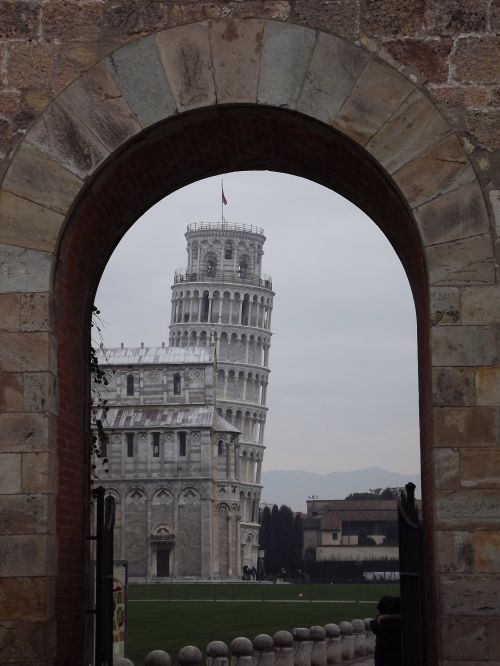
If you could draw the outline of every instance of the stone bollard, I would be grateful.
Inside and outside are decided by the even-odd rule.
[[[274,666],[274,642],[272,637],[266,634],[260,634],[253,639],[254,655],[253,660],[254,666]]]
[[[310,630],[307,628],[295,628],[292,630],[292,634],[295,644],[294,666],[311,666],[311,653],[312,643],[310,639]]]
[[[351,622],[354,638],[354,653],[355,657],[365,656],[366,652],[366,643],[365,624],[364,620],[358,619],[353,619]]]
[[[220,641],[213,641],[208,644],[206,649],[207,657],[207,666],[229,666],[229,651],[228,647],[224,642]]]
[[[338,625],[330,622],[329,624],[325,625],[325,629],[327,640],[327,664],[334,664],[341,663],[342,659],[341,631]]]
[[[201,650],[195,646],[184,646],[179,652],[177,656],[177,660],[180,666],[201,666],[202,664],[203,658]]]
[[[310,637],[312,642],[311,655],[311,666],[326,666],[327,662],[327,654],[326,633],[324,628],[317,625],[315,625],[310,628]]]
[[[342,621],[339,625],[341,631],[342,639],[342,660],[354,659],[354,638],[352,634],[353,632],[351,623],[347,621]]]
[[[371,618],[367,618],[363,621],[365,621],[366,643],[366,650],[367,654],[373,654],[375,647],[375,635],[372,630],[371,625]]]
[[[129,659],[124,657],[120,657],[115,660],[113,660],[113,666],[134,666],[133,662]]]
[[[171,666],[171,659],[170,655],[166,652],[162,650],[153,650],[146,655],[144,662],[144,666]]]
[[[284,630],[282,630],[275,633],[273,637],[275,656],[275,666],[294,666],[294,661],[295,647],[293,641],[293,637],[291,633]]]
[[[242,637],[238,637],[232,641],[230,648],[231,650],[231,666],[253,666],[253,648],[252,643],[248,638]]]

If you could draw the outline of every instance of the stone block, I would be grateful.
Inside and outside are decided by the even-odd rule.
[[[498,409],[490,407],[473,407],[451,408],[434,408],[434,445],[440,447],[474,447],[495,446],[498,440],[499,430],[499,416]]]
[[[492,365],[497,361],[496,334],[494,327],[482,326],[434,326],[431,331],[432,341],[432,362],[434,366],[465,366]]]
[[[27,135],[27,142],[47,154],[77,176],[83,179],[94,171],[108,156],[109,152],[102,143],[86,126],[80,119],[73,114],[62,104],[57,101],[51,104],[38,119]]]
[[[18,577],[14,578],[0,578],[0,621],[9,620],[43,620],[46,616],[47,611],[51,609],[51,601],[48,586],[49,579],[45,577],[37,578],[31,578]]]
[[[425,242],[427,228],[424,222],[431,223],[431,229],[447,229],[450,224],[452,228],[458,223],[451,220],[450,202],[461,198],[456,192],[441,197],[424,206],[420,205],[435,197],[453,182],[469,165],[462,146],[455,134],[449,134],[404,166],[394,174],[394,178],[411,206],[422,206],[415,211],[420,227],[422,216],[424,225],[423,236]],[[466,219],[466,225],[475,229],[478,223],[473,219]],[[480,199],[483,215],[487,218],[482,195]],[[465,206],[469,202],[464,191],[458,190],[465,201]],[[467,209],[459,219],[459,222],[470,213]],[[445,232],[445,241],[455,237],[455,233],[447,237]],[[437,220],[432,219],[433,212]],[[432,214],[425,214],[430,209]],[[478,184],[476,188],[480,191]],[[438,210],[433,209],[437,206]]]
[[[461,0],[430,0],[426,5],[426,20],[428,33],[436,35],[479,32],[483,32],[487,29],[488,7],[488,0],[476,0],[472,3]]]
[[[369,58],[368,52],[334,36],[320,32],[310,61],[296,108],[300,111],[329,124],[332,123],[358,79]]]
[[[448,57],[452,49],[453,43],[452,38],[442,38],[434,40],[411,38],[405,38],[391,40],[384,43],[384,47],[397,62],[401,62],[415,70],[427,81],[435,84],[446,83],[448,79]]]
[[[438,489],[454,489],[460,487],[459,459],[458,450],[451,448],[436,448],[433,452],[435,487]]]
[[[476,659],[481,660],[487,658],[489,652],[487,630],[487,626],[483,618],[477,617],[465,617],[443,617],[441,621],[441,642],[444,657],[450,659]],[[453,664],[458,663],[453,660]]]
[[[454,79],[463,83],[471,83],[494,84],[498,82],[498,73],[500,58],[500,36],[486,35],[479,36],[469,36],[458,39],[454,52],[451,58],[451,63],[454,69]]]
[[[478,368],[476,375],[477,404],[481,406],[500,406],[500,368]]]
[[[446,531],[436,531],[436,538],[437,570],[441,572],[454,573],[472,571],[474,566],[474,545],[473,534],[470,532]]]
[[[492,212],[495,223],[495,229],[498,237],[500,234],[500,190],[490,190],[488,193]]]
[[[471,109],[466,111],[466,129],[470,134],[470,138],[472,143],[479,147],[489,151],[494,151],[500,148],[500,111],[497,109]]]
[[[41,6],[38,2],[26,2],[26,0],[11,0],[8,2],[3,2],[0,6],[0,37],[3,40],[18,39],[32,39],[38,37]]]
[[[24,494],[8,495],[0,495],[0,534],[45,534],[55,531],[55,495],[39,494]],[[2,454],[2,458],[6,455],[15,455],[13,454]]]
[[[476,571],[497,573],[500,572],[500,531],[486,531],[484,532],[475,532],[473,536],[474,540],[474,566]]]
[[[436,499],[436,525],[438,529],[475,530],[482,527],[500,529],[500,492],[496,490],[468,489],[446,491],[438,491]]]
[[[433,325],[453,325],[460,323],[460,300],[459,289],[452,287],[434,287],[430,289],[430,311],[431,321]]]
[[[58,479],[57,475],[58,471],[57,457],[51,453],[45,452],[36,452],[22,454],[22,490],[26,493],[57,493]]]
[[[57,541],[54,535],[41,534],[31,535],[9,535],[0,535],[0,577],[14,577],[54,575],[57,563]]]
[[[471,285],[494,284],[494,263],[492,242],[490,234],[440,244],[427,247],[426,251],[429,273],[429,281],[432,286],[441,285]]]
[[[2,190],[0,194],[0,243],[8,245],[16,245],[32,249],[50,252],[55,250],[57,240],[63,221],[63,215]]]
[[[461,293],[461,302],[462,322],[465,324],[500,324],[500,286],[465,287]]]
[[[49,331],[51,328],[51,320],[50,301],[48,293],[30,293],[21,295],[21,330],[26,331]]]
[[[19,293],[6,293],[4,294],[0,294],[0,332],[15,332],[20,330],[20,306],[21,298]]]
[[[490,489],[500,488],[500,449],[496,448],[476,448],[471,449],[467,448],[460,449],[460,480],[462,487],[469,487]]]
[[[49,290],[51,282],[51,272],[54,255],[44,252],[7,245],[0,245],[0,292],[4,293],[34,291],[44,292]]]
[[[454,240],[486,233],[489,228],[489,220],[482,192],[478,183],[470,183],[457,190],[445,194],[417,208],[415,214],[425,245],[448,242]],[[428,171],[439,183],[439,173],[433,172],[431,164],[427,164]],[[465,160],[463,153],[461,158]],[[460,164],[464,167],[465,162]],[[398,182],[403,189],[402,184]]]
[[[23,407],[23,376],[19,373],[0,373],[0,412],[15,412],[22,411]],[[1,307],[1,298],[0,300],[0,309]]]
[[[414,89],[410,82],[392,68],[385,64],[376,60],[370,60],[366,65],[352,91],[335,119],[334,127],[363,146],[371,139],[387,120],[400,106]]]
[[[264,22],[259,20],[235,21],[231,20],[226,22],[217,21],[210,24],[210,36],[217,100],[217,104],[232,103],[255,103],[257,98],[257,90],[259,75],[264,26]]]
[[[312,2],[309,0],[296,0],[293,7],[293,13],[292,18],[293,22],[302,25],[307,25],[308,27],[324,31],[342,38],[349,39],[355,41],[359,35],[359,6],[357,2],[347,3],[342,0],[330,0],[319,2]]]
[[[39,371],[43,371],[49,369],[49,338],[47,333],[0,333],[0,371],[6,372]]]
[[[8,47],[8,58],[6,63],[8,88],[21,90],[33,88],[45,91],[50,90],[52,81],[51,80],[55,65],[61,50],[61,44],[56,42],[42,42],[37,41],[28,41],[12,42]]]
[[[54,161],[37,149],[24,142],[17,152],[3,183],[3,188],[9,192],[65,215],[83,184],[81,180],[58,163]]]
[[[110,152],[119,147],[126,141],[139,132],[141,128],[135,117],[122,96],[120,91],[108,70],[104,64],[99,64],[87,72],[67,88],[60,97],[61,102],[71,114],[77,116],[106,147]]]
[[[275,22],[267,22],[264,29],[263,48],[261,56],[260,75],[258,89],[258,103],[294,109],[301,92],[304,80],[317,38],[317,33],[310,29],[295,25]]]
[[[441,574],[440,579],[440,590],[441,610],[444,615],[478,616],[499,615],[500,607],[500,596],[495,582],[497,578],[490,575],[452,574]]]
[[[414,91],[366,145],[368,152],[391,174],[395,172],[444,136],[449,131],[449,127],[443,116],[439,113],[431,102],[418,91]]]
[[[2,453],[0,456],[0,493],[7,495],[13,494],[21,492],[22,484],[21,466],[22,464],[22,455],[15,453]],[[0,525],[2,518],[0,512]]]
[[[410,4],[402,3],[397,0],[386,0],[382,3],[371,0],[360,0],[360,26],[363,33],[378,36],[394,36],[400,34],[411,36],[422,34],[425,26],[425,0],[417,0]]]
[[[210,106],[216,104],[216,95],[209,38],[208,24],[184,26],[157,34],[156,40],[164,70],[179,111],[184,111],[205,106]]]
[[[135,115],[142,127],[147,127],[176,113],[176,105],[161,62],[154,37],[150,36],[131,43],[115,52],[106,59],[105,64],[122,93],[128,105]]]
[[[138,2],[134,0],[122,0],[118,3],[105,4],[99,26],[107,35],[114,35],[123,41],[136,38],[142,34],[147,34],[164,28],[170,25],[170,15],[177,9],[178,5],[191,4],[182,2]],[[194,12],[190,22],[203,20],[204,8],[205,3],[195,3]]]
[[[0,452],[16,452],[27,453],[39,451],[46,451],[55,450],[55,443],[53,423],[50,418],[46,414],[16,413],[5,413],[0,415],[0,432],[2,432],[2,437],[0,441]]]
[[[6,666],[21,666],[28,663],[34,666],[43,666],[55,662],[55,653],[48,635],[48,623],[43,621],[37,622],[28,620],[24,621],[16,619],[7,621],[0,621],[0,663]],[[18,599],[19,606],[23,606],[23,599]]]
[[[46,40],[83,41],[91,41],[96,39],[100,33],[98,22],[102,15],[103,5],[99,3],[80,2],[76,3],[68,2],[60,2],[60,0],[50,0],[43,4],[42,25],[43,35]]]
[[[27,412],[48,412],[53,414],[57,414],[57,388],[56,377],[52,374],[48,372],[38,372],[34,373],[25,373],[23,384],[23,409]]]
[[[437,368],[433,370],[433,390],[434,404],[437,406],[466,406],[475,404],[475,373],[473,369],[469,368]]]

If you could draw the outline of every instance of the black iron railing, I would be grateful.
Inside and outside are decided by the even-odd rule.
[[[104,497],[105,491],[104,487],[97,487],[93,492],[96,502],[96,582],[95,625],[95,666],[110,666],[113,662],[113,533],[115,517],[115,501],[112,496]]]
[[[221,230],[240,231],[254,233],[264,236],[264,229],[256,226],[243,223],[228,222],[224,220],[223,222],[196,222],[188,224],[186,232],[212,230]]]
[[[272,280],[270,276],[266,275],[259,276],[249,275],[245,275],[240,272],[222,271],[186,272],[182,269],[175,271],[174,280],[175,284],[183,283],[200,282],[205,283],[242,284],[259,287],[272,291]]]

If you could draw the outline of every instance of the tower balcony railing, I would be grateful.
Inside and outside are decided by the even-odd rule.
[[[264,229],[256,226],[243,223],[237,223],[224,220],[221,222],[196,222],[188,224],[187,229],[187,233],[194,231],[217,230],[240,231],[253,233],[265,236]]]
[[[186,282],[200,282],[204,283],[209,282],[213,283],[234,284],[243,284],[263,288],[272,291],[272,280],[271,276],[264,274],[258,276],[251,274],[244,274],[239,271],[216,270],[208,271],[194,271],[190,272],[184,267],[176,270],[174,276],[174,284]]]

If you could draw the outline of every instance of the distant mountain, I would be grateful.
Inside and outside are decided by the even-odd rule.
[[[281,505],[286,504],[296,511],[305,511],[307,496],[314,495],[321,499],[343,499],[352,492],[361,492],[376,488],[403,486],[410,481],[416,484],[416,497],[421,498],[420,474],[405,475],[393,472],[377,467],[372,467],[359,470],[334,472],[327,474],[300,471],[278,470],[267,471],[262,473],[263,487],[261,502]]]

